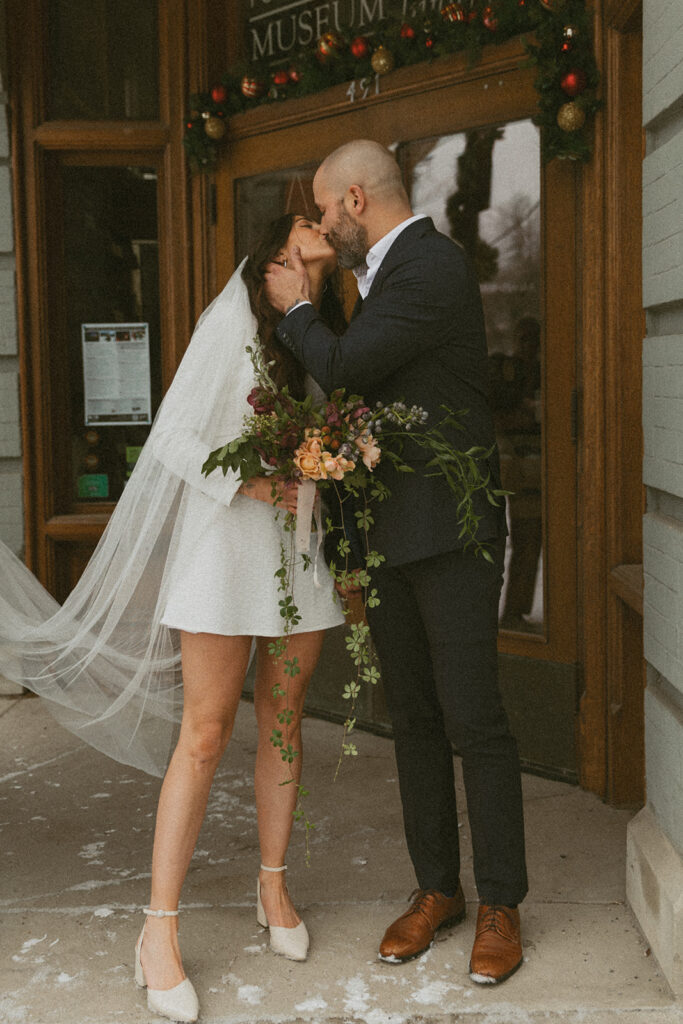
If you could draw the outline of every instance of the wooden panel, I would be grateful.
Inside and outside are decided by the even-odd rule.
[[[639,32],[642,15],[642,0],[605,0],[605,26],[623,32]]]
[[[217,253],[218,287],[223,285],[234,269],[235,180],[281,168],[318,162],[336,146],[354,137],[371,137],[385,144],[434,137],[485,124],[500,124],[532,116],[538,103],[530,69],[519,70],[520,48],[516,42],[486,53],[481,64],[472,69],[458,55],[435,64],[402,69],[382,78],[382,93],[363,102],[349,103],[345,87],[336,87],[323,94],[276,106],[277,116],[267,106],[232,118],[229,129],[234,143],[226,149],[217,173],[218,249]],[[546,260],[545,311],[553,354],[552,370],[546,374],[547,447],[553,460],[547,497],[548,523],[546,585],[554,595],[550,603],[547,636],[502,633],[499,648],[508,654],[570,664],[576,661],[576,591],[574,513],[576,501],[574,465],[577,456],[571,438],[571,395],[575,374],[575,168],[568,162],[556,162],[545,170],[545,240],[550,257]]]
[[[621,565],[611,570],[609,577],[609,584],[612,592],[633,610],[642,617],[643,613],[643,564]]]
[[[30,135],[36,144],[47,150],[53,149],[62,151],[92,149],[118,150],[139,149],[159,149],[165,145],[169,137],[169,129],[157,123],[133,122],[129,121],[115,122],[63,122],[51,121],[38,126]]]
[[[352,104],[348,96],[348,83],[332,87],[321,93],[275,104],[266,104],[232,118],[230,122],[230,138],[235,141],[279,131],[294,126],[330,118],[353,111],[370,111],[404,97],[420,95],[423,101],[420,105],[420,119],[429,113],[430,105],[436,98],[432,94],[454,85],[485,80],[486,88],[503,88],[503,81],[492,83],[488,80],[493,76],[517,72],[513,91],[527,99],[533,95],[532,107],[525,106],[526,111],[536,109],[536,93],[527,94],[526,86],[532,83],[534,75],[530,69],[522,73],[518,68],[526,56],[518,40],[514,39],[497,47],[487,50],[481,62],[470,65],[463,54],[446,56],[434,64],[424,63],[402,68],[380,78],[380,94]],[[471,96],[478,96],[476,90]],[[476,117],[471,123],[478,123]]]
[[[605,248],[605,155],[603,142],[605,115],[603,110],[598,112],[595,125],[595,150],[591,162],[584,167],[579,184],[582,207],[577,256],[581,263],[580,277],[582,294],[578,356],[580,387],[580,440],[578,510],[578,527],[580,536],[578,574],[580,579],[579,638],[584,684],[579,716],[580,780],[584,787],[604,795],[606,787],[606,695],[607,651],[605,535],[605,419],[604,282],[606,255]],[[604,70],[602,21],[598,11],[595,20],[596,58]]]
[[[74,574],[61,560],[69,561],[68,548],[53,541],[66,527],[60,516],[73,510],[69,478],[64,466],[68,453],[69,418],[61,397],[67,392],[59,378],[64,366],[61,326],[63,322],[60,233],[47,199],[58,185],[60,164],[106,166],[132,164],[154,165],[158,171],[158,208],[163,381],[167,387],[185,348],[192,324],[191,241],[187,170],[182,142],[187,91],[186,5],[172,0],[159,0],[160,94],[159,122],[46,122],[44,117],[46,0],[13,1],[9,6],[10,91],[12,108],[13,162],[21,381],[21,400],[25,466],[26,561],[48,589],[63,589]],[[74,520],[68,527],[69,540],[96,539],[94,522]]]
[[[638,803],[643,794],[642,641],[640,618],[614,590],[626,586],[620,566],[642,562],[641,526],[643,509],[641,403],[641,360],[643,325],[641,289],[641,179],[642,135],[640,126],[642,38],[637,28],[627,34],[605,27],[599,4],[596,10],[596,52],[606,86],[605,106],[596,121],[596,154],[582,174],[582,338],[580,350],[583,419],[579,490],[581,609],[581,652],[585,685],[580,711],[581,785],[619,803]],[[605,4],[604,19],[615,21],[616,4]],[[629,4],[628,26],[637,7]]]

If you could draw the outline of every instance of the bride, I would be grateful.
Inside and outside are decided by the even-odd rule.
[[[307,957],[308,933],[291,902],[284,879],[285,857],[291,831],[302,756],[287,766],[268,739],[285,698],[275,696],[283,680],[283,668],[267,652],[269,639],[284,634],[275,572],[279,567],[285,510],[296,513],[298,487],[266,475],[242,484],[237,473],[202,475],[200,468],[211,450],[239,435],[255,378],[248,348],[257,333],[277,382],[299,398],[309,382],[273,333],[281,316],[267,303],[263,288],[266,264],[285,261],[296,244],[311,280],[311,301],[333,320],[342,314],[325,282],[336,268],[336,255],[315,221],[290,213],[272,223],[253,252],[202,315],[126,489],[79,583],[60,608],[23,564],[0,544],[0,673],[43,696],[56,718],[82,739],[120,761],[164,777],[157,811],[149,908],[136,948],[136,982],[147,987],[148,1008],[174,1020],[195,1021],[199,1011],[196,992],[183,970],[177,929],[179,897],[204,816],[214,774],[230,737],[253,647],[256,659],[254,702],[258,731],[255,788],[261,863],[257,887],[257,917],[270,931],[271,950],[298,961]],[[297,658],[301,671],[290,683],[286,706],[294,711],[289,740],[301,752],[300,723],[306,690],[320,653],[324,630],[344,621],[313,535],[309,557],[319,563],[319,584],[298,555],[292,593],[302,619],[287,639],[287,659]],[[280,785],[294,773],[294,784]]]

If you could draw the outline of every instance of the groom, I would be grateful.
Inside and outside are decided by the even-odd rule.
[[[389,926],[380,945],[380,957],[393,963],[409,960],[428,948],[439,928],[459,923],[465,916],[465,901],[459,878],[458,824],[453,776],[452,743],[461,755],[480,905],[469,973],[476,983],[501,983],[522,964],[519,905],[527,891],[520,772],[516,745],[500,698],[497,675],[497,618],[505,540],[505,514],[483,501],[475,508],[479,516],[478,539],[487,544],[494,564],[463,547],[453,493],[442,478],[425,474],[422,448],[405,456],[416,472],[398,474],[387,461],[375,470],[392,495],[373,509],[372,545],[386,560],[372,575],[381,603],[368,613],[393,726],[406,838],[420,888],[409,910]],[[283,316],[276,334],[328,394],[340,387],[363,395],[369,405],[404,400],[428,410],[431,426],[443,418],[442,406],[467,412],[461,417],[464,429],[447,437],[462,451],[473,445],[494,448],[494,432],[487,400],[487,353],[480,293],[470,262],[458,244],[436,231],[430,218],[413,214],[394,157],[375,141],[359,140],[340,147],[323,161],[312,186],[324,233],[337,252],[340,265],[354,270],[360,295],[346,333],[334,335],[310,303],[306,273],[296,252],[285,267],[273,264],[267,276],[267,295]],[[497,455],[491,455],[489,469],[497,486],[499,479]]]

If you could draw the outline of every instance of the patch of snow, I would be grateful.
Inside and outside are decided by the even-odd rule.
[[[443,1001],[446,997],[453,992],[462,992],[463,986],[448,982],[434,980],[425,984],[419,989],[411,992],[409,999],[422,1005],[437,1005],[445,1009]]]
[[[251,1005],[256,1005],[260,1003],[263,997],[264,992],[260,987],[253,985],[241,985],[237,991],[237,997],[241,1000]]]
[[[370,995],[365,981],[361,975],[356,976],[337,983],[345,988],[344,1010],[348,1013],[364,1014],[368,1009],[368,1002]]]
[[[295,1005],[294,1009],[298,1012],[309,1012],[322,1011],[327,1009],[328,1005],[322,997],[318,996],[315,996]]]

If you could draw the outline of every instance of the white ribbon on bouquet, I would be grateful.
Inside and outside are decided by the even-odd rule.
[[[323,539],[323,533],[321,507],[321,501],[315,481],[307,479],[298,485],[296,522],[295,533],[295,546],[297,552],[309,554],[310,550],[310,536],[314,522],[317,532],[317,541],[314,562],[314,582],[316,586],[320,586],[318,575],[318,557]]]

